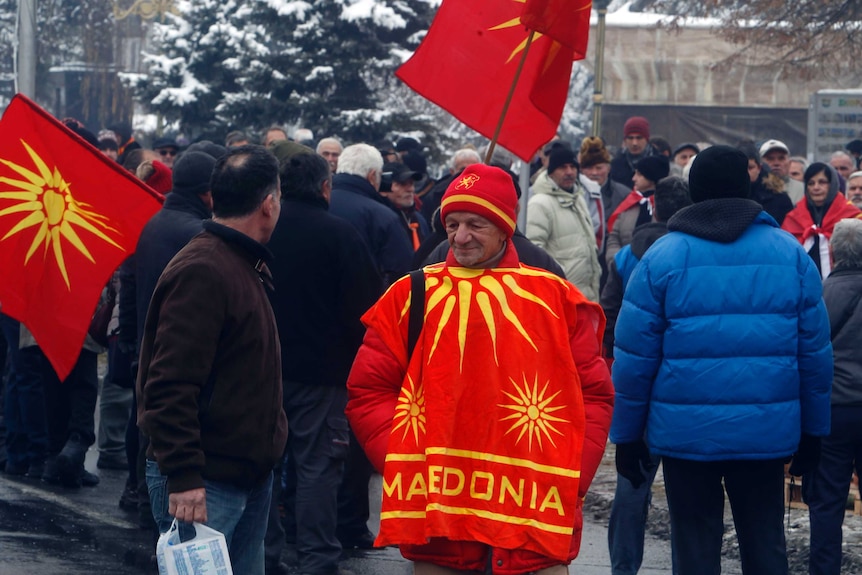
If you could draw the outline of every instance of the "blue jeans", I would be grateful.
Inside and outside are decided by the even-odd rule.
[[[224,534],[228,548],[234,573],[246,575],[264,575],[264,544],[272,487],[272,473],[259,485],[250,489],[239,488],[228,484],[205,480],[207,519],[206,525]],[[168,511],[167,477],[160,474],[156,461],[147,460],[146,475],[153,516],[161,534],[168,530],[173,520]],[[180,524],[180,536],[182,540],[190,539],[194,530],[189,524]]]
[[[650,466],[645,468],[646,481],[636,489],[629,480],[618,474],[616,488],[609,519],[608,532],[608,542],[612,571],[612,575],[636,575],[641,566],[643,559],[645,530],[648,512],[651,501],[651,488],[661,460],[660,456],[651,455]]]

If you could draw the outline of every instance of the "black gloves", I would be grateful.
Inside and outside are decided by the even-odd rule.
[[[803,433],[796,453],[793,456],[791,464],[789,468],[789,474],[793,476],[801,476],[813,470],[819,462],[820,454],[821,438],[809,435]]]
[[[617,472],[626,479],[630,481],[635,489],[636,489],[646,481],[645,468],[649,466],[650,462],[650,453],[643,439],[635,442],[616,444],[616,451],[615,460]]]

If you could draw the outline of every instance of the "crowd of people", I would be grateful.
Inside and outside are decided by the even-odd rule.
[[[662,467],[669,505],[674,573],[719,573],[725,493],[731,504],[744,573],[787,573],[782,514],[785,474],[801,476],[811,518],[811,574],[840,573],[841,528],[851,477],[862,461],[862,358],[851,336],[862,321],[862,174],[856,141],[824,162],[809,163],[767,133],[730,145],[684,142],[675,146],[652,134],[647,117],[628,118],[619,148],[593,136],[576,145],[554,137],[532,161],[526,202],[510,153],[467,146],[453,153],[443,175],[431,176],[421,142],[413,138],[346,145],[334,136],[315,140],[312,131],[272,126],[259,137],[235,130],[219,143],[205,140],[186,145],[162,136],[146,150],[123,125],[94,134],[72,119],[65,125],[165,197],[162,209],[143,227],[134,254],[116,271],[99,304],[114,314],[105,332],[88,336],[72,373],[61,383],[26,326],[3,314],[5,474],[73,489],[98,486],[99,476],[84,468],[86,452],[97,443],[97,468],[128,474],[119,507],[136,513],[155,538],[177,518],[186,537],[189,523],[202,522],[225,534],[236,574],[286,574],[281,550],[295,543],[300,574],[336,575],[342,549],[397,545],[419,575],[477,572],[560,575],[579,550],[582,502],[609,440],[616,445],[617,484],[607,540],[614,575],[638,573],[653,479]],[[375,471],[384,477],[380,532],[370,532],[368,482]],[[107,373],[98,378],[98,356],[107,351]]]

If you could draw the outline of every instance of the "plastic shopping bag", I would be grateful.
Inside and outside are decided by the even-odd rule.
[[[194,522],[195,538],[181,543],[179,532],[178,522],[175,518],[168,531],[160,535],[156,547],[157,562],[160,575],[233,575],[232,568],[224,535],[216,530],[199,523]]]

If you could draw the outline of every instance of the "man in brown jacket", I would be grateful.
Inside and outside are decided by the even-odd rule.
[[[282,403],[280,351],[276,324],[266,291],[271,279],[266,263],[271,253],[262,245],[269,240],[281,210],[277,159],[260,146],[243,146],[232,150],[216,162],[212,177],[213,219],[204,223],[204,229],[179,252],[163,272],[152,297],[144,329],[137,386],[139,426],[149,438],[147,477],[153,514],[161,532],[168,530],[173,516],[181,522],[202,522],[225,534],[235,574],[264,575],[263,544],[272,487],[272,468],[284,450],[287,432]]]

